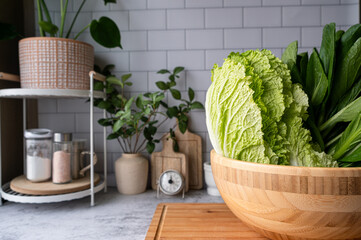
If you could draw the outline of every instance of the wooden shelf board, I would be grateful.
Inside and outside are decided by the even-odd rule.
[[[27,180],[25,176],[21,175],[21,176],[17,177],[10,182],[10,187],[13,191],[18,192],[23,194],[38,195],[53,195],[70,193],[84,190],[90,188],[90,181],[89,177],[85,177],[78,179],[74,180],[70,183],[64,184],[55,184],[50,181],[44,182],[34,183]],[[94,185],[98,184],[100,180],[99,174],[94,173]]]

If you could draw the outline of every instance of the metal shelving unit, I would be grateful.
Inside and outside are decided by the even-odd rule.
[[[46,98],[90,98],[90,152],[94,154],[94,122],[93,118],[94,112],[94,98],[105,98],[105,93],[103,92],[93,90],[93,85],[94,79],[101,81],[105,81],[105,77],[93,71],[89,73],[90,79],[90,90],[80,90],[58,89],[21,89],[23,88],[6,89],[0,90],[0,98],[12,98],[23,99],[23,130],[26,130],[26,99],[33,98],[33,99]],[[0,205],[2,205],[2,198],[12,202],[27,203],[42,203],[59,202],[82,198],[87,196],[91,197],[90,205],[94,207],[94,194],[102,190],[107,191],[107,157],[106,134],[106,128],[104,127],[103,133],[104,155],[104,178],[94,187],[94,158],[93,154],[90,155],[91,159],[90,180],[90,188],[88,189],[76,192],[64,194],[50,195],[42,196],[21,194],[10,189],[10,183],[8,182],[3,185],[1,181],[1,172],[2,167],[1,162],[1,153],[0,156]],[[24,151],[24,174],[26,171],[25,149]],[[1,151],[1,128],[0,130],[0,153]],[[106,112],[104,109],[103,113],[104,119],[106,116]],[[0,115],[2,114],[0,108]]]

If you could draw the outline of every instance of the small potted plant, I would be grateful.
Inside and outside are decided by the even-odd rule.
[[[109,72],[115,65],[108,65],[102,70],[96,66],[95,70],[107,76],[106,83],[95,82],[95,90],[106,90],[106,99],[95,99],[94,105],[107,111],[107,118],[100,119],[98,123],[103,126],[110,126],[112,131],[107,138],[108,140],[113,139],[117,140],[123,153],[121,157],[115,162],[115,169],[118,191],[123,194],[137,194],[145,191],[148,180],[148,161],[141,153],[145,151],[152,153],[155,148],[155,144],[161,140],[154,137],[159,127],[163,124],[170,118],[176,117],[179,121],[188,123],[188,116],[182,115],[185,107],[188,106],[188,112],[192,109],[199,108],[203,108],[203,105],[194,101],[194,94],[192,89],[189,90],[193,95],[192,99],[186,100],[176,108],[182,110],[175,113],[175,106],[170,107],[164,101],[166,91],[170,91],[172,96],[176,99],[181,99],[181,95],[179,91],[173,88],[177,85],[175,81],[179,77],[179,73],[185,68],[179,66],[171,72],[167,70],[161,70],[160,73],[167,71],[172,79],[168,82],[163,82],[167,87],[162,86],[161,91],[149,92],[140,94],[136,97],[126,98],[124,94],[124,87],[133,85],[129,80],[131,74],[124,75],[120,78],[116,77]],[[187,125],[182,130],[186,131]]]
[[[19,41],[19,52],[21,88],[69,89],[89,89],[90,85],[89,80],[89,72],[93,69],[94,61],[94,50],[93,46],[87,43],[76,40],[89,27],[92,38],[101,45],[107,48],[122,47],[120,32],[116,24],[110,19],[106,17],[102,17],[98,20],[93,20],[71,39],[73,27],[86,1],[82,1],[68,29],[65,29],[65,21],[67,17],[68,1],[59,0],[60,4],[61,19],[59,27],[54,24],[47,7],[45,0],[37,0],[37,12],[40,37],[33,37],[25,38]],[[13,39],[18,35],[12,25],[1,23],[0,40]],[[104,4],[116,1],[110,1],[104,0]]]

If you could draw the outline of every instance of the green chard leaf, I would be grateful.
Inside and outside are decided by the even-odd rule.
[[[354,118],[351,122],[346,129],[342,134],[340,139],[337,144],[335,149],[335,153],[333,154],[333,158],[337,160],[341,157],[346,153],[351,150],[361,142],[361,114],[360,114]]]
[[[330,71],[332,77],[332,75],[335,55],[335,23],[331,23],[326,25],[323,29],[322,41],[320,51],[320,58],[323,65],[325,74],[328,75]]]
[[[282,55],[282,59],[281,57],[282,62],[286,64],[290,61],[293,61],[295,64],[297,59],[298,45],[298,41],[293,41],[295,42],[290,43],[287,47]]]
[[[328,129],[331,129],[336,123],[341,122],[349,122],[351,121],[360,114],[361,108],[361,97],[358,97],[358,98],[343,108],[335,114],[324,123],[320,126],[320,131],[324,131]]]
[[[359,38],[352,46],[349,50],[345,56],[342,61],[338,62],[336,68],[336,72],[334,81],[334,85],[332,95],[332,102],[331,100],[332,105],[329,107],[334,107],[335,103],[348,91],[357,79],[359,70],[361,66],[361,38]]]
[[[316,106],[321,104],[327,92],[328,86],[328,80],[325,74],[319,57],[316,49],[314,49],[312,54],[311,54],[309,62],[307,67],[306,88],[308,94],[310,98],[310,100],[313,106]]]

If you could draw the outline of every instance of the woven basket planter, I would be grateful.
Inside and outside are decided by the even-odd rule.
[[[89,44],[83,42],[70,39],[47,37],[33,37],[24,39],[19,42],[20,75],[21,81],[21,88],[28,88],[55,89],[90,89],[89,71],[93,70],[94,60],[94,48]]]

